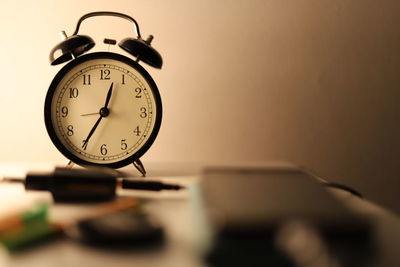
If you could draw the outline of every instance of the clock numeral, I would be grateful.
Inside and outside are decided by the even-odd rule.
[[[77,98],[79,94],[79,90],[76,88],[69,88],[69,98]]]
[[[122,74],[122,84],[125,85],[125,76],[126,75]]]
[[[110,70],[106,69],[104,70],[99,70],[101,71],[100,80],[110,80]]]
[[[135,98],[141,98],[142,96],[141,97],[142,89],[138,87],[139,88],[135,88],[136,95]]]
[[[87,74],[83,75],[83,85],[91,85],[91,76],[90,74],[86,75]]]
[[[128,146],[126,142],[126,139],[122,139],[121,142],[121,150],[125,150],[129,147]]]
[[[65,106],[64,105],[61,109],[61,114],[63,115],[60,115],[64,118],[67,117],[68,113],[68,108]]]
[[[146,118],[147,116],[147,111],[145,107],[141,107],[140,110],[141,111],[140,116],[142,118]]]
[[[72,125],[68,125],[67,128],[67,134],[68,136],[72,136],[74,134],[73,127]]]
[[[104,156],[105,154],[106,156],[108,151],[106,145],[106,144],[103,144],[100,148],[100,153]]]
[[[133,132],[137,135],[135,136],[140,136],[141,134],[141,132],[138,125]]]

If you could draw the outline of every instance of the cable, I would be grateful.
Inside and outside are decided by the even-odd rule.
[[[329,187],[343,190],[348,192],[360,198],[364,199],[363,195],[361,193],[354,189],[348,186],[341,184],[330,182],[321,182],[322,185]]]
[[[313,172],[304,168],[302,168],[303,170],[304,171],[309,174],[315,178],[323,185],[327,187],[329,187],[342,190],[352,194],[362,199],[364,199],[364,196],[359,192],[353,188],[346,185],[341,184],[333,182],[330,182],[326,180],[320,176]]]

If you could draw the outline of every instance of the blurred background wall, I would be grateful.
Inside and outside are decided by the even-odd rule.
[[[163,99],[165,113],[159,137],[143,160],[149,162],[201,162],[206,163],[286,161],[307,167],[329,180],[344,183],[358,189],[368,198],[400,213],[400,162],[399,91],[400,51],[400,2],[396,0],[341,1],[337,0],[222,0],[218,1],[206,0],[148,0],[144,1],[122,0],[105,1],[101,0],[77,1],[21,0],[1,2],[0,34],[0,88],[1,162],[29,162],[36,161],[62,163],[67,162],[54,147],[47,135],[43,120],[43,102],[50,82],[61,66],[49,66],[48,53],[60,40],[57,32],[64,30],[71,35],[79,17],[88,12],[103,10],[122,12],[131,15],[139,22],[143,36],[154,34],[153,46],[162,54],[165,63],[161,71],[145,66],[157,83]],[[91,35],[97,42],[96,50],[108,50],[102,41],[105,37],[119,40],[134,33],[132,25],[126,21],[115,18],[95,18],[82,24],[81,33]],[[111,51],[122,52],[116,46]]]

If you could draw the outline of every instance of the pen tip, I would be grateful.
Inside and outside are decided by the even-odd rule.
[[[1,182],[12,183],[24,183],[24,180],[19,178],[1,177],[3,178],[0,180]]]
[[[185,186],[177,185],[167,185],[167,188],[165,189],[176,190],[184,189],[186,188]]]

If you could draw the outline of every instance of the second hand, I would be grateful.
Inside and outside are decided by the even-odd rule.
[[[95,112],[91,113],[82,114],[79,116],[84,116],[97,115],[100,113],[98,112]]]

